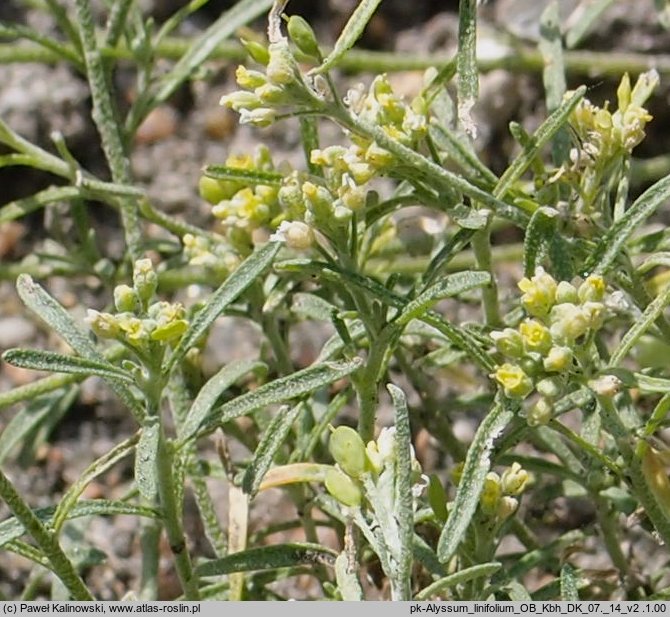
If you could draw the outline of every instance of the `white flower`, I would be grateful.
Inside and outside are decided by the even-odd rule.
[[[308,225],[300,221],[283,221],[275,233],[270,236],[270,241],[286,243],[288,247],[299,250],[306,250],[312,245],[314,237],[312,230]]]

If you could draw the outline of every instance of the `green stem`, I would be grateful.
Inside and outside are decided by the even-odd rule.
[[[606,549],[615,567],[619,570],[622,575],[626,575],[629,570],[629,562],[622,550],[619,536],[620,534],[616,518],[617,514],[612,508],[611,504],[605,499],[596,495],[595,502],[600,528]]]
[[[160,560],[159,547],[162,525],[161,520],[147,519],[143,519],[140,541],[142,559],[141,578],[140,583],[139,598],[145,601],[158,599],[158,590],[159,564]]]
[[[173,456],[171,445],[167,440],[161,425],[158,449],[157,469],[158,473],[158,490],[165,528],[170,547],[175,558],[175,565],[184,593],[184,599],[193,601],[199,599],[198,579],[194,574],[180,515],[180,509],[176,497],[176,487],[174,482],[173,465]]]
[[[92,117],[101,136],[102,145],[114,182],[120,184],[132,185],[130,162],[124,150],[123,141],[115,111],[102,55],[98,47],[95,28],[89,0],[75,0],[76,13],[83,47],[87,73],[90,86],[93,104]],[[141,233],[137,203],[133,198],[122,198],[120,200],[122,218],[127,246],[131,259],[135,260],[141,257]]]
[[[491,253],[491,245],[490,228],[488,224],[484,229],[477,231],[474,235],[471,242],[478,269],[488,272],[490,275],[490,283],[482,289],[482,302],[487,326],[495,328],[502,326],[502,321],[499,310],[499,306],[498,291],[495,274],[492,264]]]
[[[585,451],[598,461],[605,467],[614,473],[618,477],[623,477],[623,470],[607,456],[602,453],[600,449],[587,441],[570,429],[553,418],[549,423],[549,427],[563,435],[571,442],[575,444],[580,451]]]
[[[18,493],[6,475],[0,469],[0,495],[16,518],[35,541],[38,547],[48,559],[54,572],[62,582],[74,600],[83,601],[91,601],[95,600],[80,577],[72,563],[62,549],[55,534],[44,526],[40,520]]]

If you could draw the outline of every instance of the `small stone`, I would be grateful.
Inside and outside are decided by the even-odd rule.
[[[36,328],[30,321],[18,316],[12,316],[8,317],[0,318],[0,349],[5,349],[22,345],[31,341],[36,336]]]

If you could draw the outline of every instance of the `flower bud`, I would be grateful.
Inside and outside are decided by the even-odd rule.
[[[483,513],[490,516],[496,513],[498,508],[499,503],[502,496],[502,490],[500,478],[495,472],[489,472],[486,476],[481,494],[480,495],[480,506]]]
[[[513,497],[509,496],[503,496],[500,500],[497,507],[496,516],[500,522],[505,520],[514,514],[518,508],[519,503],[518,500]]]
[[[102,313],[92,309],[88,309],[86,319],[91,329],[98,337],[110,339],[118,336],[120,332],[120,329],[117,318],[113,315],[109,313]]]
[[[603,303],[599,302],[587,301],[582,305],[582,309],[588,321],[589,328],[593,330],[597,330],[603,325],[605,317],[605,307]]]
[[[546,398],[541,398],[527,411],[526,418],[527,424],[532,427],[543,426],[549,422],[553,416],[553,406]]]
[[[537,382],[536,387],[537,392],[544,397],[553,400],[558,398],[563,391],[563,383],[559,378],[553,377],[548,377]]]
[[[556,291],[556,304],[571,303],[578,303],[578,293],[576,288],[570,283],[566,281],[562,281],[558,283]]]
[[[139,297],[134,289],[127,285],[117,285],[114,290],[114,303],[115,307],[118,312],[136,312],[140,307]]]
[[[588,331],[589,327],[589,320],[588,315],[584,312],[580,306],[566,303],[554,306],[551,310],[550,317],[551,326],[550,329],[551,335],[558,340],[563,340],[569,343],[573,342]]]
[[[524,398],[533,390],[533,384],[531,380],[520,366],[506,363],[497,368],[494,377],[504,389],[505,395],[511,398]]]
[[[511,328],[505,328],[504,330],[491,332],[490,336],[499,352],[508,357],[513,358],[519,358],[523,355],[524,351],[523,339],[521,335],[518,331]]]
[[[543,268],[538,267],[535,274],[531,279],[523,278],[518,284],[519,289],[524,292],[521,300],[522,304],[529,314],[538,317],[542,317],[548,314],[555,302],[555,296],[557,288],[557,284],[553,277],[546,273]]]
[[[524,490],[529,480],[529,475],[527,471],[523,469],[518,462],[514,462],[510,468],[506,469],[501,478],[502,490],[504,494],[515,496],[521,494]]]
[[[588,385],[597,395],[609,398],[613,397],[621,390],[622,384],[621,380],[617,377],[613,375],[605,375],[589,381]]]
[[[154,270],[150,259],[146,258],[135,261],[134,265],[133,278],[133,285],[138,297],[143,303],[147,303],[153,296],[157,288],[158,282],[158,278]]]
[[[464,462],[458,462],[451,471],[450,476],[452,481],[455,486],[458,486],[462,477],[465,464]]]
[[[378,449],[377,443],[374,441],[369,441],[366,447],[366,455],[368,463],[369,468],[377,474],[382,473],[384,466],[384,459]]]
[[[330,437],[329,446],[329,450],[333,458],[343,471],[350,476],[355,478],[361,475],[366,469],[366,448],[358,432],[352,428],[347,426],[339,426],[333,432]]]
[[[266,71],[267,77],[270,83],[277,86],[282,86],[290,84],[297,81],[298,70],[294,59],[291,53],[286,40],[280,40],[269,45],[269,60]]]
[[[346,506],[355,507],[360,506],[362,499],[362,493],[360,487],[352,478],[336,468],[332,467],[326,472],[325,483],[326,488],[331,495]]]
[[[321,55],[315,34],[313,30],[306,20],[300,16],[296,15],[292,15],[288,20],[287,29],[289,36],[299,50],[306,55],[317,60],[321,60]]]
[[[311,247],[314,237],[312,230],[310,226],[300,221],[283,221],[275,233],[270,236],[271,241],[285,242],[288,247],[298,250],[305,250]]]
[[[601,276],[595,275],[589,275],[586,279],[578,288],[578,297],[580,302],[584,303],[588,301],[595,302],[600,302],[605,297],[606,285],[604,280]]]
[[[573,358],[573,353],[571,349],[567,347],[560,347],[552,347],[543,361],[544,369],[548,372],[562,372],[569,369]]]
[[[261,86],[267,83],[267,79],[265,75],[259,71],[248,70],[245,66],[239,65],[236,70],[236,81],[239,86],[248,90],[252,90]]]

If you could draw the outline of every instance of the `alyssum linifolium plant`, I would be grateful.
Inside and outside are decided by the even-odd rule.
[[[31,165],[65,179],[65,184],[2,207],[0,221],[12,220],[56,201],[70,200],[79,229],[87,229],[85,200],[98,200],[120,211],[128,257],[116,266],[86,233],[69,271],[18,263],[17,291],[24,303],[65,341],[72,353],[8,349],[2,358],[10,364],[57,373],[0,395],[2,406],[27,401],[0,434],[0,463],[19,441],[38,440],[75,401],[80,381],[92,375],[103,379],[135,418],[139,430],[90,465],[51,508],[33,510],[4,472],[0,472],[0,496],[13,515],[0,524],[0,546],[36,563],[24,597],[34,598],[46,573],[53,573],[53,597],[93,599],[86,581],[90,562],[65,541],[74,518],[130,514],[142,521],[140,578],[126,598],[157,598],[161,537],[165,534],[185,599],[272,599],[282,597],[272,584],[287,576],[310,574],[315,599],[494,599],[665,598],[668,572],[649,572],[623,549],[634,531],[652,545],[670,541],[670,492],[666,449],[658,437],[670,408],[666,307],[670,294],[664,273],[670,236],[646,221],[670,196],[670,178],[663,178],[633,201],[629,196],[632,150],[641,142],[651,116],[644,105],[659,82],[655,71],[621,79],[614,102],[598,106],[585,98],[585,87],[564,93],[555,56],[544,74],[551,114],[531,136],[515,123],[510,127],[520,151],[500,177],[484,165],[472,146],[477,77],[474,50],[475,2],[461,2],[458,57],[425,73],[422,90],[410,101],[396,93],[386,73],[341,92],[335,74],[381,1],[362,0],[330,51],[323,50],[305,19],[282,16],[285,3],[241,1],[192,44],[170,72],[157,72],[155,49],[200,2],[191,3],[155,33],[132,1],[116,0],[103,33],[96,32],[87,0],[76,0],[74,19],[55,0],[46,3],[64,33],[65,42],[52,41],[25,27],[8,31],[70,64],[89,79],[96,122],[113,181],[105,183],[83,169],[55,134],[56,157],[0,124],[0,140],[14,152],[1,158],[3,165]],[[249,59],[235,71],[240,90],[223,95],[221,103],[239,113],[241,123],[264,127],[280,122],[298,122],[307,163],[294,169],[275,159],[266,145],[206,167],[199,188],[219,224],[213,232],[159,212],[135,185],[127,162],[133,134],[146,115],[174,92],[225,37],[269,8],[268,40],[247,32],[242,42]],[[256,323],[265,340],[257,360],[231,361],[205,380],[198,370],[210,327],[222,314],[247,318]],[[107,310],[89,310],[85,321],[74,318],[30,274],[93,274],[110,290]],[[127,457],[135,457],[133,483],[124,499],[80,499],[89,483]],[[557,532],[538,512],[560,496],[585,498],[594,508],[588,525]],[[333,333],[312,365],[298,369],[290,348],[294,324],[319,321]],[[120,119],[108,84],[115,56],[135,62],[141,88],[125,119]],[[280,488],[300,513],[293,519],[275,518],[267,529],[250,531],[249,520],[263,491]],[[417,205],[445,224],[440,234],[402,235],[399,213]],[[167,300],[167,291],[197,281],[219,286],[191,307]],[[150,220],[175,236],[172,246],[149,253],[139,230],[140,219]],[[193,495],[208,547],[186,535],[185,490]],[[432,435],[440,464],[420,464],[411,441],[420,433]],[[505,258],[518,273],[518,292],[502,295],[496,263]],[[581,569],[580,553],[599,547],[610,576]],[[209,490],[213,482],[228,486],[227,530]],[[479,418],[474,436],[465,443],[452,428],[462,414]],[[341,142],[323,148],[318,140],[321,121],[341,127]],[[523,243],[499,246],[491,239],[498,229],[521,231]],[[435,305],[448,297],[469,310],[467,323]],[[224,442],[239,441],[251,453],[243,461],[228,456]],[[304,542],[273,541],[274,533],[300,528]],[[500,553],[500,543],[515,537],[521,552]],[[377,417],[389,400],[396,413],[392,424]],[[220,457],[212,458],[207,437],[215,433]],[[335,529],[339,544],[325,543],[324,528]],[[343,422],[343,410],[358,419],[356,428]],[[456,74],[456,104],[447,88]],[[542,587],[527,577],[539,567]]]

